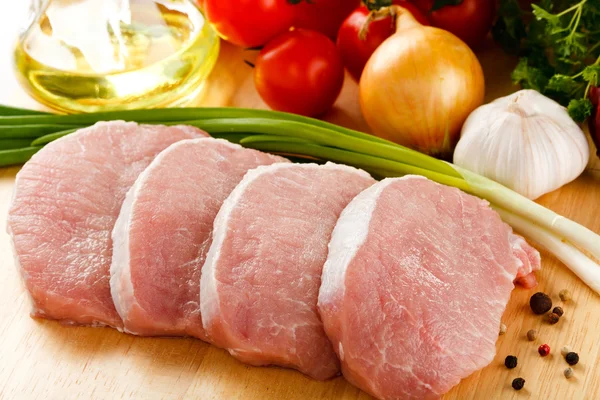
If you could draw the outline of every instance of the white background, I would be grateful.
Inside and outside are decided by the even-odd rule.
[[[0,0],[0,104],[29,108],[41,109],[44,108],[27,95],[20,86],[16,79],[13,66],[13,50],[18,37],[19,32],[26,27],[28,19],[28,11],[30,0]]]

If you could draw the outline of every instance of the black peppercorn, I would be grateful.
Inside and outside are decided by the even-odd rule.
[[[564,313],[564,310],[560,307],[554,307],[554,309],[552,311],[553,313],[559,315],[557,316],[562,317]]]
[[[569,352],[566,356],[565,358],[568,364],[571,365],[576,365],[579,361],[579,357],[577,353],[573,352]]]
[[[557,314],[553,312],[548,315],[548,322],[553,325],[554,324],[555,324],[560,320],[560,316]]]
[[[549,311],[552,307],[552,301],[549,296],[542,292],[538,292],[533,295],[530,299],[530,306],[533,312],[539,315],[544,314]]]
[[[525,381],[523,378],[515,378],[512,382],[512,386],[515,390],[519,391],[520,390],[524,387]]]
[[[518,362],[518,361],[517,357],[510,355],[505,358],[505,365],[508,369],[512,369],[516,367]]]

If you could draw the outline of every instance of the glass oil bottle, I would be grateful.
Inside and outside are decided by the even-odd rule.
[[[199,10],[191,0],[33,0],[31,7],[30,24],[20,37],[15,50],[15,64],[20,82],[33,97],[52,108],[65,112],[90,112],[137,108],[149,108],[184,105],[195,97],[218,58],[219,40],[215,32]]]

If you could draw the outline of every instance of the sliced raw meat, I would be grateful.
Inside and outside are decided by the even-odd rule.
[[[527,243],[523,237],[514,234],[511,238],[511,245],[515,254],[519,259],[523,265],[519,268],[515,282],[526,288],[532,288],[538,285],[534,272],[540,269],[541,265],[541,261],[539,252]]]
[[[97,124],[50,143],[30,160],[17,175],[14,195],[8,218],[8,231],[12,236],[17,263],[33,303],[32,316],[61,320],[66,323],[93,325],[107,325],[120,328],[122,323],[114,307],[110,293],[109,273],[112,251],[111,232],[127,191],[137,177],[160,151],[178,140],[207,136],[204,132],[192,127],[182,126],[154,126],[116,121]]]
[[[339,373],[339,363],[325,334],[317,310],[317,300],[322,268],[327,255],[327,245],[339,214],[352,198],[375,181],[366,173],[349,167],[329,163],[323,166],[311,164],[278,164],[267,167],[260,167],[248,173],[224,203],[214,223],[213,241],[202,270],[201,285],[201,307],[204,326],[213,343],[228,350],[235,358],[253,365],[276,365],[294,368],[317,379],[327,379]]]
[[[342,371],[348,380],[379,399],[437,399],[462,379],[493,361],[500,320],[514,286],[513,282],[522,263],[514,253],[512,229],[483,201],[453,188],[440,185],[421,177],[387,179],[362,192],[344,210],[333,232],[319,296],[319,310],[327,333],[342,363]]]
[[[189,335],[205,340],[199,308],[200,292],[200,272],[210,241],[214,219],[221,205],[249,169],[264,165],[288,161],[282,158],[242,147],[219,139],[204,138],[181,141],[174,144],[162,152],[138,178],[128,193],[113,232],[114,249],[111,270],[111,291],[116,308],[123,320],[125,331],[141,335]]]

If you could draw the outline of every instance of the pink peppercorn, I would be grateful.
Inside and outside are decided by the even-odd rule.
[[[540,356],[544,357],[550,354],[550,349],[549,345],[545,344],[544,344],[540,346],[539,345],[538,352],[540,355]]]

